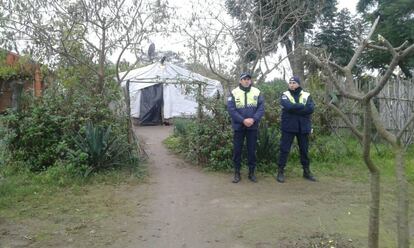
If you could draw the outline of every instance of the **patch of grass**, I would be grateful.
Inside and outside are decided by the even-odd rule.
[[[181,141],[180,137],[172,135],[172,136],[167,137],[163,142],[166,146],[169,149],[175,152],[179,153],[183,150],[182,149],[180,149],[181,145],[180,141]]]
[[[414,183],[414,144],[413,144],[409,146],[406,153],[407,154],[406,159],[406,168],[407,168],[406,172],[407,178],[409,182]]]
[[[145,171],[139,167],[108,170],[101,173],[97,173],[88,178],[77,177],[71,174],[70,168],[62,166],[54,166],[41,173],[35,173],[28,170],[17,170],[15,166],[6,166],[0,169],[0,216],[11,218],[21,218],[37,216],[41,213],[46,215],[52,208],[60,213],[64,213],[67,209],[71,211],[77,208],[76,204],[83,205],[76,199],[83,195],[85,190],[89,188],[100,187],[107,185],[114,185],[124,183],[137,183],[144,177]]]
[[[311,137],[309,155],[311,162],[311,170],[318,176],[326,176],[350,178],[357,181],[365,182],[369,181],[369,172],[363,160],[362,153],[362,148],[360,144],[355,138],[342,134],[340,137],[332,136]],[[375,165],[379,168],[381,175],[381,181],[387,182],[391,182],[395,181],[395,165],[394,156],[390,145],[382,143],[377,143],[372,145],[371,152],[371,157]],[[302,176],[302,169],[300,164],[299,149],[295,141],[292,147],[289,157],[286,169],[288,173],[292,173],[292,175],[298,176]],[[406,172],[407,179],[410,183],[414,183],[414,145],[410,145],[407,149],[405,158]],[[274,170],[266,170],[263,172],[269,172],[273,173],[277,170],[275,166]],[[277,159],[277,155],[275,155],[275,160]]]

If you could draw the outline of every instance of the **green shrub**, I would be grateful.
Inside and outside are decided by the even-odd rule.
[[[185,136],[189,125],[191,124],[191,120],[187,119],[179,118],[177,118],[173,120],[174,126],[174,135],[179,136]]]
[[[204,116],[202,120],[180,119],[174,120],[174,133],[175,139],[168,139],[166,142],[168,147],[183,154],[188,160],[195,161],[196,163],[213,170],[226,170],[232,167],[231,159],[232,147],[231,141],[232,133],[230,125],[230,120],[225,107],[223,99],[217,100],[206,100],[204,103],[205,108],[209,111],[210,114]]]
[[[60,124],[63,117],[53,114],[54,110],[47,106],[34,102],[30,111],[18,112],[9,112],[3,119],[9,131],[6,142],[8,145],[8,150],[13,154],[14,160],[25,161],[30,169],[34,171],[40,171],[45,169],[53,164],[55,160],[61,158],[61,149],[63,140],[61,138],[63,134]]]
[[[273,80],[275,81],[263,83],[258,85],[258,87],[263,95],[265,100],[265,114],[262,122],[269,126],[274,126],[279,127],[281,110],[280,105],[280,98],[283,92],[287,90],[287,85],[285,81],[278,79],[280,80]]]
[[[3,156],[10,158],[9,163],[20,166],[24,166],[34,172],[46,171],[48,168],[64,164],[77,176],[85,176],[99,168],[111,168],[137,163],[136,145],[128,145],[127,134],[127,117],[115,115],[109,107],[109,102],[120,98],[116,92],[107,91],[104,96],[97,96],[85,86],[64,90],[58,85],[47,89],[43,97],[38,99],[26,96],[20,111],[9,110],[5,115],[0,117],[0,121],[3,125],[1,144],[5,147]],[[102,133],[101,140],[95,144],[104,147],[102,151],[93,150],[98,147],[92,147],[93,134],[97,140]],[[84,130],[88,130],[87,123],[93,123],[93,130],[86,134]],[[80,137],[74,138],[78,134],[84,138],[84,143]]]
[[[6,161],[7,151],[7,147],[6,140],[4,137],[6,136],[7,132],[3,125],[1,121],[0,122],[0,168],[5,165]]]

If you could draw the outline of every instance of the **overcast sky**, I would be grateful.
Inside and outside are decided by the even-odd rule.
[[[176,19],[177,17],[180,19],[186,15],[190,15],[192,11],[188,8],[198,7],[204,4],[209,1],[201,0],[189,0],[191,1],[183,0],[176,0],[171,2],[170,1],[170,6],[177,8],[177,14]],[[186,37],[178,38],[173,39],[174,41],[170,40],[167,42],[159,42],[161,43],[156,42],[157,50],[170,50],[175,51],[178,45],[179,47]],[[348,8],[352,14],[356,14],[356,5],[359,0],[337,0],[338,2],[337,8],[340,10],[344,8]],[[217,3],[217,0],[212,2]]]
[[[172,15],[175,22],[181,23],[190,16],[192,12],[194,12],[201,14],[207,9],[213,5],[220,4],[220,2],[215,0],[176,0],[174,1],[170,1],[170,6],[176,8],[176,15]],[[151,41],[155,43],[156,47],[156,51],[165,51],[170,50],[179,53],[183,58],[187,58],[190,54],[190,48],[185,46],[188,40],[188,37],[182,34],[176,33],[175,34],[171,34],[171,36],[167,38],[163,37],[152,37]],[[356,5],[359,0],[337,0],[338,2],[337,8],[340,10],[346,7],[352,14],[356,14]],[[280,66],[286,68],[289,75],[290,69],[287,60],[285,64]],[[147,44],[143,44],[143,50],[146,51],[146,47],[148,47],[149,43]],[[275,71],[273,76],[278,77],[280,73]]]
[[[351,11],[352,14],[355,14],[356,12],[356,7],[358,0],[338,0],[338,6],[337,4],[338,9],[347,8]]]

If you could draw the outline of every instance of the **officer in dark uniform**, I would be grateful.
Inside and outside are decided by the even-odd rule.
[[[238,87],[232,90],[231,95],[228,99],[227,108],[232,120],[232,127],[234,131],[233,142],[233,159],[235,172],[234,176],[233,183],[238,183],[241,179],[240,173],[241,163],[241,154],[245,136],[247,141],[248,160],[249,172],[249,180],[253,182],[258,182],[255,175],[256,163],[256,147],[258,127],[260,120],[264,114],[264,99],[260,92],[260,90],[252,86],[251,74],[247,73],[242,73],[240,76],[240,82]]]
[[[282,133],[280,143],[280,153],[278,163],[278,168],[277,181],[281,183],[285,182],[284,170],[294,137],[297,139],[300,153],[300,159],[303,169],[303,177],[308,180],[312,181],[316,181],[309,168],[310,162],[308,157],[309,135],[311,132],[311,115],[314,110],[314,103],[309,93],[302,90],[299,77],[293,76],[289,81],[289,90],[284,92],[281,97],[280,103],[282,107],[281,124],[281,129]]]

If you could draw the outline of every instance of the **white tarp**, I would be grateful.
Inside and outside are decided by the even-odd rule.
[[[196,115],[198,105],[195,98],[197,83],[203,83],[203,95],[207,97],[212,97],[219,93],[222,94],[223,91],[220,82],[203,76],[167,62],[163,64],[158,62],[147,66],[130,71],[124,79],[121,86],[125,87],[127,81],[130,81],[131,116],[139,119],[140,109],[141,90],[154,85],[162,83],[163,85],[163,99],[164,103],[163,108],[163,114],[164,118]],[[121,78],[125,73],[120,73]],[[189,92],[188,91],[189,88],[194,89]]]

